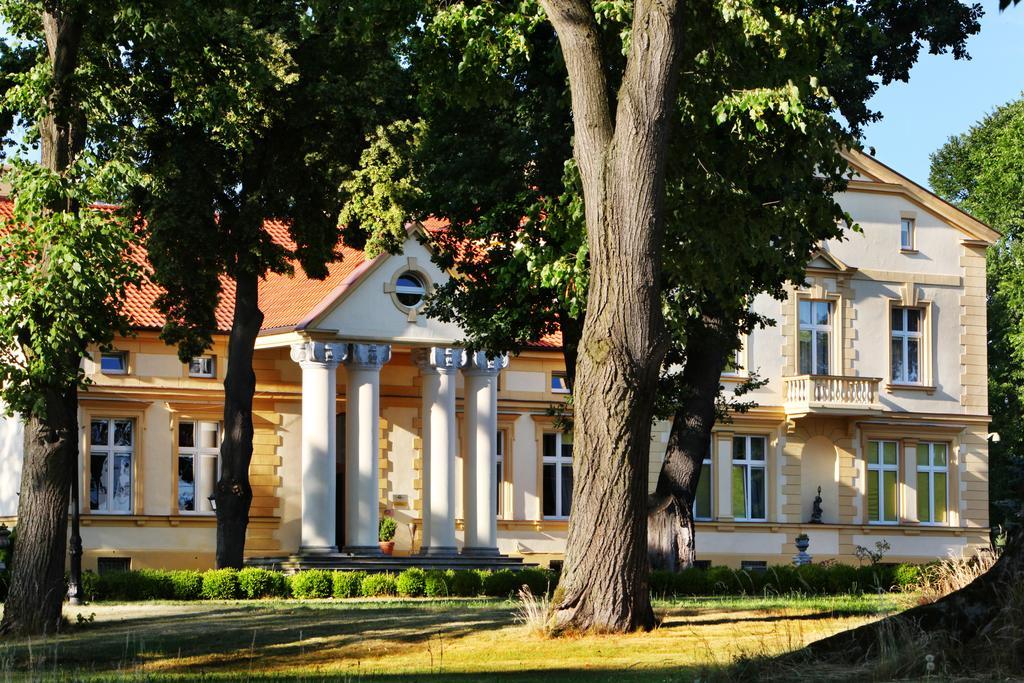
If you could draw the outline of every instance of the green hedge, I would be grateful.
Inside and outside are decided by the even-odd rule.
[[[547,569],[527,568],[518,571],[430,570],[410,568],[397,575],[310,569],[290,576],[260,568],[246,568],[240,571],[232,569],[210,570],[202,573],[191,570],[164,571],[147,569],[100,576],[90,571],[83,572],[82,591],[87,600],[137,601],[142,600],[252,599],[293,597],[301,599],[401,596],[438,598],[487,596],[513,599],[525,585],[535,595],[551,594],[557,582],[557,574]],[[881,564],[858,567],[836,564],[810,564],[798,568],[790,565],[773,566],[761,571],[746,571],[717,566],[707,569],[690,568],[677,573],[654,571],[650,577],[651,593],[656,597],[724,595],[807,594],[824,595],[887,591],[911,591],[921,588],[928,568],[909,564]]]

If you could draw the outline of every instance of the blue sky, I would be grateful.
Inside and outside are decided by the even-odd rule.
[[[971,61],[955,61],[952,56],[923,54],[912,70],[908,83],[895,83],[881,88],[871,102],[872,108],[884,114],[883,120],[868,127],[865,134],[865,148],[874,146],[877,159],[918,183],[927,186],[930,153],[937,149],[952,135],[964,132],[974,123],[998,106],[1019,97],[1024,89],[1024,3],[1000,13],[997,0],[983,0],[985,14],[981,22],[981,31],[968,41]]]

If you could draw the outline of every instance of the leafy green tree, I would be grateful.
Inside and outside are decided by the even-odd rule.
[[[0,632],[26,635],[55,632],[60,627],[69,498],[79,453],[78,392],[87,384],[81,366],[91,344],[107,345],[115,334],[129,332],[120,306],[125,290],[137,280],[137,266],[130,256],[135,239],[130,218],[94,203],[122,196],[133,173],[110,142],[116,137],[118,96],[110,94],[109,68],[114,55],[112,35],[120,23],[113,3],[6,1],[0,4],[0,14],[10,29],[0,59],[10,70],[3,74],[3,138],[15,125],[23,129],[25,142],[17,151],[6,178],[12,184],[13,218],[0,228],[0,374],[0,396],[6,412],[17,415],[25,422],[24,455],[18,511],[19,546]],[[30,160],[36,150],[41,161]]]
[[[272,3],[238,0],[217,3],[154,1],[134,3],[123,11],[134,14],[138,31],[122,46],[135,98],[143,182],[133,201],[147,221],[147,236],[154,280],[166,290],[156,303],[168,319],[161,337],[178,346],[183,361],[208,349],[216,328],[214,313],[226,279],[234,288],[234,307],[227,364],[220,480],[216,483],[217,565],[241,567],[252,492],[248,475],[252,452],[252,404],[255,387],[252,356],[263,318],[258,299],[259,278],[291,270],[294,258],[311,278],[325,278],[326,264],[336,258],[338,219],[351,169],[357,165],[364,140],[377,124],[388,122],[405,98],[399,39],[415,19],[415,8],[403,0],[344,3],[321,1]],[[262,226],[267,217],[287,218],[294,247],[275,243]]]
[[[1024,103],[1024,98],[999,107],[963,134],[953,136],[931,156],[930,184],[938,195],[998,229],[1004,236],[989,250],[987,262],[988,318],[989,405],[992,416],[991,430],[999,434],[1000,440],[991,442],[989,454],[991,517],[993,526],[1007,524],[1024,501],[1024,428],[1020,422],[1024,412],[1024,248],[1021,241],[1024,236],[1024,139]]]

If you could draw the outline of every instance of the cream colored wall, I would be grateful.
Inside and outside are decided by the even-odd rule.
[[[301,515],[302,511],[301,490],[301,401],[279,401],[274,404],[275,410],[283,416],[279,433],[282,439],[280,450],[282,462],[280,469],[281,480],[280,503],[280,523],[278,537],[285,552],[294,552],[298,550],[301,540]]]
[[[22,468],[23,452],[23,427],[20,417],[16,415],[9,417],[0,414],[0,517],[16,516],[18,505],[18,493]]]

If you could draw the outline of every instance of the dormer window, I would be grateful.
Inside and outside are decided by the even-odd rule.
[[[120,375],[128,374],[128,353],[123,351],[111,351],[109,352],[101,352],[100,365],[100,369],[103,374]]]
[[[210,354],[192,358],[189,364],[189,376],[197,378],[216,378],[216,358]]]
[[[901,220],[901,251],[915,251],[915,218],[903,217]]]

